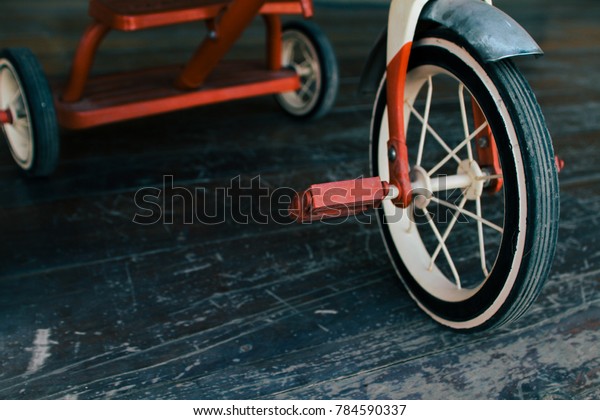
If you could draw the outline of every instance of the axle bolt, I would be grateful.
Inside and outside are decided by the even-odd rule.
[[[486,177],[490,177],[492,174],[493,176],[493,168],[487,167],[482,167],[480,168],[483,176]],[[485,188],[489,187],[491,183],[491,179],[485,179],[483,183],[483,188]]]
[[[484,148],[485,148],[488,146],[489,142],[488,143],[488,138],[484,136],[483,136],[478,139],[478,143],[479,147]]]
[[[12,124],[13,123],[13,119],[11,111],[8,109],[4,110],[0,110],[0,125],[8,124]]]
[[[397,154],[397,153],[394,147],[393,146],[388,149],[388,158],[390,162],[394,162],[396,160]]]

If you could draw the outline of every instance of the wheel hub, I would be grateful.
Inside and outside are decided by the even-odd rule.
[[[425,209],[431,201],[433,193],[446,190],[461,189],[465,197],[469,200],[475,200],[480,197],[485,186],[486,181],[488,178],[476,161],[463,160],[458,166],[456,175],[444,175],[431,177],[425,169],[417,165],[411,169],[410,175],[413,198],[413,204],[420,209]]]
[[[485,177],[483,172],[475,160],[463,160],[459,165],[457,169],[457,174],[462,175],[468,175],[471,180],[471,184],[462,190],[464,195],[468,200],[475,200],[481,197],[485,182]]]

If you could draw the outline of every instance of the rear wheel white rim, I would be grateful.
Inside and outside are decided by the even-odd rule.
[[[22,84],[14,67],[7,59],[0,59],[0,109],[7,110],[11,113],[13,120],[12,124],[5,124],[2,126],[7,139],[11,153],[16,163],[23,169],[30,169],[33,161],[33,138],[29,108]]]
[[[282,52],[282,65],[292,69],[297,73],[300,79],[300,88],[297,90],[283,93],[278,96],[280,104],[289,112],[294,115],[303,115],[307,114],[315,107],[322,89],[322,72],[318,54],[313,44],[305,34],[297,30],[288,30],[283,33]]]

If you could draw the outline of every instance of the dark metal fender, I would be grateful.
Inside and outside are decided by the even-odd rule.
[[[543,51],[525,29],[503,11],[480,0],[433,0],[426,4],[419,19],[419,27],[435,25],[445,27],[451,30],[470,43],[484,62],[493,62],[509,57],[529,55],[542,55]],[[359,91],[365,93],[373,92],[378,88],[378,84],[385,70],[386,60],[386,49],[387,27],[380,35],[369,56],[359,83]]]
[[[540,55],[544,52],[525,29],[503,11],[480,0],[435,0],[426,4],[420,16],[420,21],[430,21],[441,25],[450,29],[469,42],[479,54],[483,61],[488,62],[498,61],[504,58],[526,55]]]

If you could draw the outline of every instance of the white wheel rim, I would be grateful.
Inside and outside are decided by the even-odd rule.
[[[484,217],[479,188],[469,190],[470,199],[475,202],[475,210],[465,215],[473,222],[477,238],[476,242],[480,252],[481,266],[480,281],[468,287],[462,287],[462,280],[451,250],[444,245],[448,239],[447,232],[451,235],[453,227],[452,219],[448,226],[448,232],[435,229],[435,224],[428,216],[423,226],[417,225],[411,213],[414,208],[400,209],[387,200],[383,204],[383,209],[387,222],[384,228],[388,230],[392,238],[393,244],[385,244],[389,247],[394,246],[411,275],[423,289],[436,298],[449,302],[461,302],[471,297],[481,289],[489,277],[495,261],[488,261],[489,266],[484,264],[485,246],[482,231],[484,226],[488,229],[499,228],[498,246],[502,238],[503,220],[500,224],[491,222]],[[438,75],[449,76],[461,86],[459,81],[448,72],[438,67],[430,66],[422,66],[408,74],[405,96],[405,124],[419,122],[421,126],[420,136],[411,140],[418,142],[416,162],[420,168],[426,143],[424,139],[426,135],[435,138],[436,134],[429,123],[433,80]],[[420,306],[434,318],[440,322],[456,328],[467,328],[479,325],[493,315],[504,302],[514,283],[524,247],[526,203],[523,199],[519,208],[519,231],[516,236],[517,251],[504,286],[493,305],[486,311],[475,319],[464,322],[452,322],[441,318],[432,312],[416,299]],[[480,65],[462,50],[453,44],[439,39],[426,39],[414,44],[434,44],[448,49],[455,55],[459,56],[472,68],[481,75],[484,83],[494,98],[500,98],[499,93]],[[524,174],[516,134],[505,106],[500,104],[500,113],[506,123],[516,165],[517,171],[519,195],[524,198]],[[387,108],[382,117],[378,143],[378,172],[383,180],[388,180],[387,140],[389,135],[387,113]],[[456,160],[457,174],[476,173],[476,169],[470,170],[469,161],[473,161],[473,148],[470,142],[466,142],[460,150],[465,156],[461,159],[456,153],[447,153],[446,163]],[[439,241],[435,251],[428,250],[420,234],[424,228],[429,229]],[[467,130],[465,104],[458,100],[461,111],[464,140],[473,134],[474,129]],[[424,86],[426,86],[424,109],[419,113],[414,107],[415,99]],[[459,213],[465,216],[464,205],[469,199],[462,195],[458,203],[448,207],[454,214]],[[436,262],[445,257],[450,269],[442,272]],[[415,187],[422,187],[424,182],[432,183],[431,180],[421,180]],[[431,199],[444,206],[448,204],[435,197]],[[466,89],[462,86],[459,91],[461,96]],[[428,168],[431,176],[436,167]]]
[[[313,44],[305,34],[296,30],[288,30],[283,33],[282,50],[282,66],[292,68],[298,75],[300,79],[300,88],[297,90],[283,93],[278,96],[280,104],[289,112],[294,115],[304,115],[308,113],[315,107],[322,89],[322,72],[319,60],[318,54]]]
[[[24,169],[29,169],[33,161],[33,138],[29,108],[22,84],[14,67],[7,59],[0,59],[0,109],[9,111],[13,118],[12,124],[6,124],[2,125],[12,155],[17,164]]]

